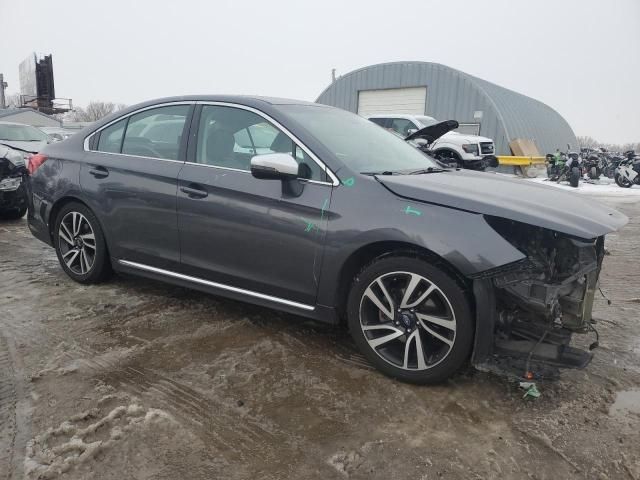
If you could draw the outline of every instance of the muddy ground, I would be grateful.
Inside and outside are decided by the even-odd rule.
[[[543,396],[534,401],[524,400],[516,384],[502,378],[468,369],[440,387],[415,387],[390,380],[370,368],[343,330],[319,326],[296,317],[142,279],[118,277],[101,286],[80,286],[63,275],[53,251],[30,236],[24,221],[0,223],[0,479],[45,478],[86,479],[316,479],[338,478],[487,479],[640,479],[640,203],[615,203],[632,220],[628,226],[608,239],[602,286],[613,302],[611,307],[599,296],[593,315],[599,319],[600,345],[594,361],[586,370],[565,372],[559,381],[539,385]]]

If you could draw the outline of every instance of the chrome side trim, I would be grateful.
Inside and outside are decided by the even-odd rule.
[[[102,155],[113,155],[120,156],[137,158],[154,160],[159,161],[170,162],[184,164],[185,162],[180,160],[166,159],[161,158],[157,157],[152,157],[137,155],[125,154],[121,153],[109,152],[105,152],[94,150],[86,150],[87,153],[94,153]]]
[[[121,259],[117,261],[122,265],[141,270],[159,274],[203,285],[249,296],[305,310],[310,311],[316,310],[314,306],[308,305],[256,292],[198,278],[158,268],[142,264]]]
[[[212,165],[192,162],[182,162],[186,164],[186,165],[218,169],[232,171],[247,174],[251,174],[250,170],[239,169],[235,168]],[[299,178],[298,180],[302,182],[307,183],[329,186],[333,186],[333,184],[329,182],[326,182],[308,179]]]
[[[205,105],[224,106],[242,109],[252,112],[262,117],[274,125],[281,130],[306,153],[310,156],[323,171],[328,175],[332,182],[325,182],[313,181],[313,183],[328,184],[335,186],[341,185],[339,181],[335,175],[315,154],[284,126],[268,115],[261,111],[252,107],[228,102],[202,101],[196,101],[196,104]]]

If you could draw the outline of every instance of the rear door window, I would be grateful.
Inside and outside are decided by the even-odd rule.
[[[132,155],[163,159],[179,160],[179,152],[185,125],[190,105],[174,105],[147,110],[131,116],[126,131],[122,145],[122,153]]]

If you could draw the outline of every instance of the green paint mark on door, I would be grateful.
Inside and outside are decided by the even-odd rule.
[[[316,226],[315,223],[314,223],[303,218],[300,219],[306,224],[305,231],[305,232],[309,232],[313,230]]]
[[[342,182],[344,186],[351,187],[355,184],[355,180],[353,177],[349,177],[351,178],[346,179]]]
[[[420,216],[422,214],[421,211],[414,209],[410,206],[408,204],[407,207],[403,210],[405,214],[410,215]]]

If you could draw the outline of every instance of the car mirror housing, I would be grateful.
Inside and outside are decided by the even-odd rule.
[[[288,180],[294,179],[298,177],[299,165],[291,155],[284,153],[270,153],[272,154],[256,155],[251,160],[251,172],[254,177],[259,179]]]

